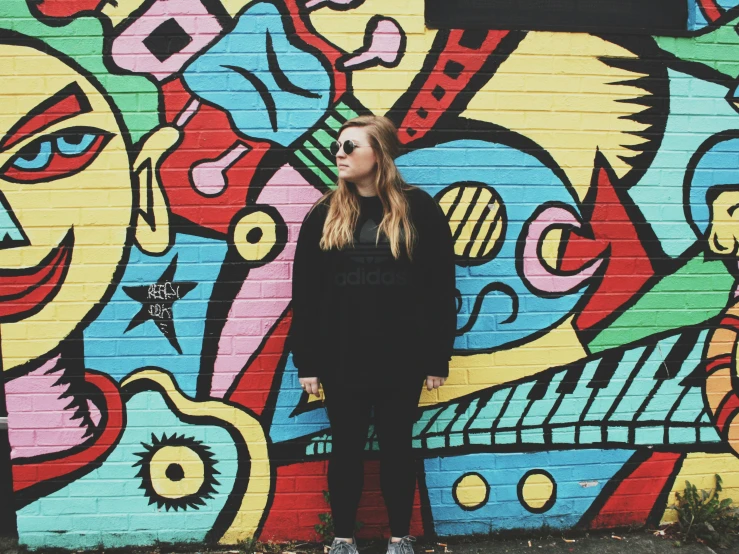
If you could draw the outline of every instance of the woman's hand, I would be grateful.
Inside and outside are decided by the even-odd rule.
[[[428,391],[433,391],[431,390],[437,389],[445,384],[446,378],[442,377],[431,376],[427,376],[426,381],[426,386]]]
[[[300,378],[299,380],[300,384],[304,391],[315,396],[319,397],[319,379],[316,377],[311,377],[309,378]]]

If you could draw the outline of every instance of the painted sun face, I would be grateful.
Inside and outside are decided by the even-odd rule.
[[[118,123],[106,99],[85,77],[59,59],[30,47],[3,44],[0,59],[0,78],[3,82],[0,105],[0,342],[3,370],[8,370],[51,351],[81,323],[104,296],[110,286],[123,255],[131,222],[133,197],[129,159]]]

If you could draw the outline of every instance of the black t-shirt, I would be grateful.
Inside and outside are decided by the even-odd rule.
[[[382,386],[402,381],[419,380],[428,375],[446,377],[454,340],[456,315],[453,243],[449,226],[439,206],[428,194],[415,187],[405,193],[409,204],[411,220],[417,235],[411,260],[404,251],[398,259],[393,258],[388,239],[382,232],[378,238],[378,227],[383,217],[383,207],[379,197],[360,197],[360,214],[354,232],[354,244],[343,249],[321,250],[319,245],[330,199],[321,202],[307,215],[300,232],[295,257],[293,275],[293,317],[290,335],[290,344],[299,376],[333,379],[346,385],[365,386],[370,383]]]

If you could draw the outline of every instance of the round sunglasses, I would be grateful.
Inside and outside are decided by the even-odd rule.
[[[363,147],[362,145],[358,145],[354,143],[351,139],[347,139],[342,143],[338,141],[332,142],[329,147],[330,155],[336,156],[339,152],[339,150],[343,148],[343,150],[346,155],[350,155],[357,148]]]

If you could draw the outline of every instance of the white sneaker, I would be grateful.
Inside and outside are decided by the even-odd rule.
[[[416,541],[415,537],[409,536],[402,537],[400,541],[393,543],[391,538],[388,541],[387,554],[414,554],[413,544],[412,543]]]

